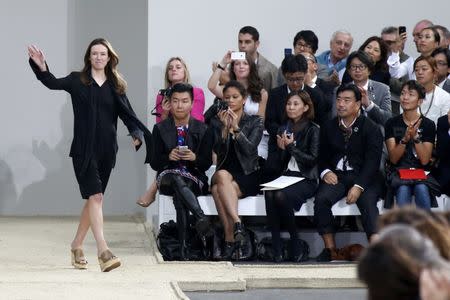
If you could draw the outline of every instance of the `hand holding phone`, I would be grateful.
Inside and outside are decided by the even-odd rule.
[[[244,52],[233,51],[232,53],[231,51],[231,60],[245,60],[246,58],[246,53]]]

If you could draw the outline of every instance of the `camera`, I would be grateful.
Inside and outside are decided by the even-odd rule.
[[[160,95],[164,97],[164,98],[166,97],[170,97],[171,93],[171,89],[170,87],[166,89],[160,89],[158,93],[158,95]]]
[[[225,101],[217,97],[214,100],[213,104],[210,106],[204,114],[205,122],[207,124],[209,124],[210,120],[215,116],[221,111],[229,109],[228,108],[228,103]]]

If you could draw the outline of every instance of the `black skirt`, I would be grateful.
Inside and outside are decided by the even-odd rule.
[[[104,194],[107,186],[112,169],[114,165],[114,161],[110,159],[95,157],[91,158],[86,169],[82,171],[82,167],[84,160],[83,158],[73,157],[72,160],[76,178],[78,183],[81,195],[83,199],[87,199],[91,196],[100,193]]]

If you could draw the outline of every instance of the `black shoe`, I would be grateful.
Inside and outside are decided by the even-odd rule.
[[[273,258],[273,262],[276,263],[280,263],[284,261],[284,259],[282,255],[275,255]]]
[[[238,222],[234,223],[234,238],[236,243],[242,243],[244,240],[245,239],[244,234],[244,228],[241,222]]]
[[[224,246],[222,252],[222,260],[226,260],[229,261],[231,260],[235,250],[235,243],[233,242],[229,242],[225,241],[224,244]]]
[[[316,261],[319,262],[328,262],[332,260],[332,250],[329,248],[324,248],[320,254],[316,257]]]
[[[289,243],[290,245],[290,260],[293,262],[302,262],[308,260],[309,250],[309,248],[305,249],[306,248],[305,246],[301,244],[301,240],[297,238],[293,239],[291,239]]]
[[[208,217],[204,216],[197,220],[197,221],[195,225],[196,230],[199,236],[202,237],[208,237],[212,236],[213,233],[211,225],[209,221]]]

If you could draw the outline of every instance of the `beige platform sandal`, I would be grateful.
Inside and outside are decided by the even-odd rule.
[[[120,259],[113,254],[108,248],[107,250],[103,251],[98,259],[100,266],[100,268],[102,272],[108,272],[120,266],[121,264]]]
[[[71,264],[77,269],[87,269],[87,265],[88,263],[85,257],[82,249],[72,249],[71,252]]]

